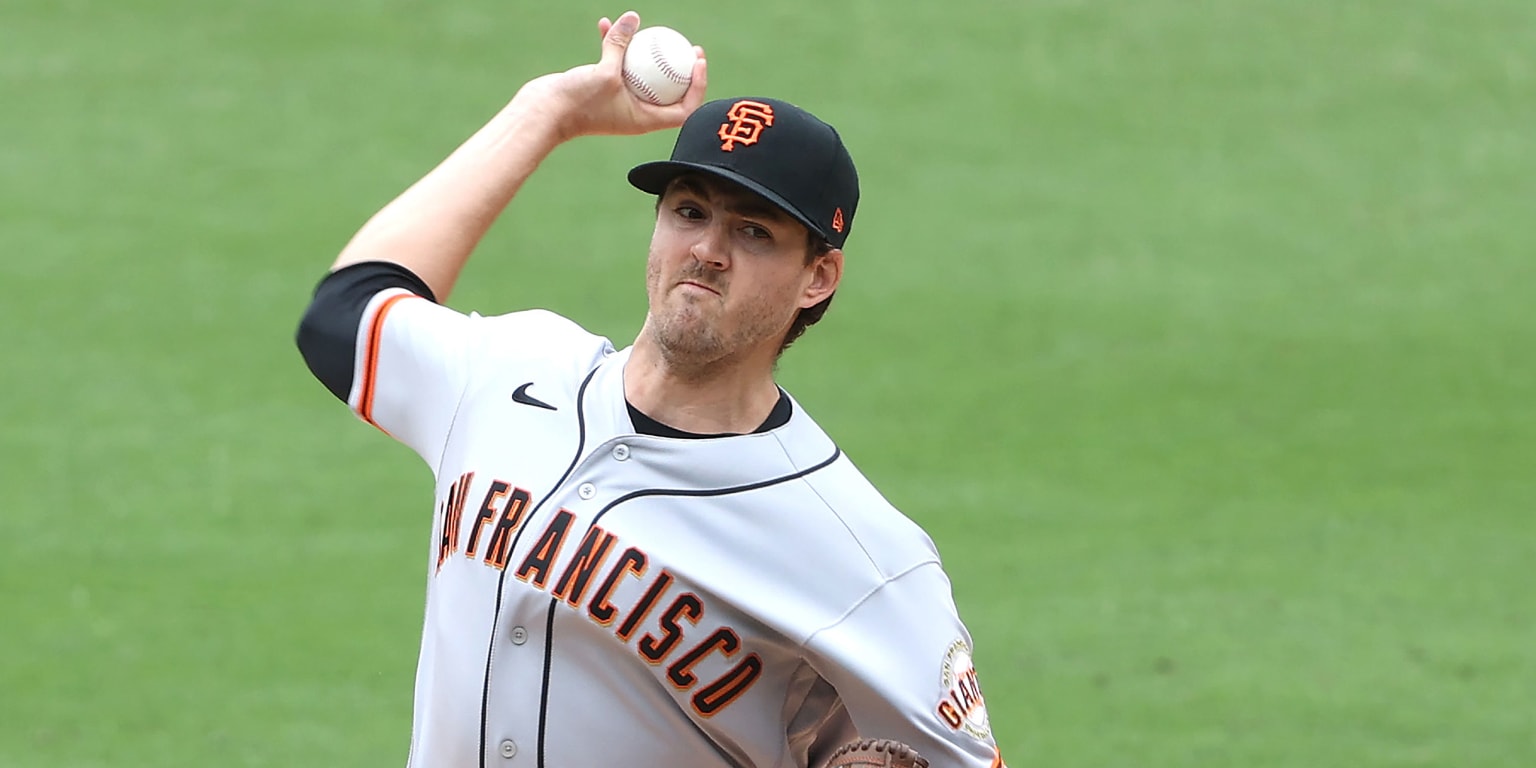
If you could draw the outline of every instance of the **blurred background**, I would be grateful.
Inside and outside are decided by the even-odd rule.
[[[890,499],[933,533],[972,631],[994,731],[1012,766],[1536,766],[1536,361],[1536,4],[1521,0],[883,2],[791,0],[756,4],[658,0],[638,9],[646,23],[673,26],[709,50],[712,96],[771,95],[797,102],[839,126],[859,164],[865,190],[835,306],[783,360],[780,377]],[[528,79],[596,58],[596,18],[626,10],[585,1],[3,0],[0,28],[0,766],[397,765],[405,759],[431,503],[430,474],[410,452],[352,418],[306,371],[290,338],[315,282],[360,223],[477,129]],[[488,314],[547,306],[627,345],[644,317],[643,266],[652,202],[622,181],[631,164],[666,155],[671,134],[569,143],[542,167],[481,249],[450,304]]]

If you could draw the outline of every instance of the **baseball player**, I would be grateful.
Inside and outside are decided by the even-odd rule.
[[[311,372],[361,418],[420,454],[436,477],[435,509],[425,558],[427,590],[408,764],[417,768],[651,766],[820,766],[842,745],[863,736],[900,740],[939,766],[1001,767],[971,655],[971,644],[931,539],[881,496],[795,400],[773,381],[774,364],[786,345],[822,314],[839,284],[859,194],[855,167],[836,130],[791,103],[760,97],[705,102],[706,72],[702,49],[684,102],[663,108],[642,103],[623,87],[620,61],[640,18],[628,12],[611,24],[604,18],[601,61],[530,81],[485,127],[361,228],[317,287],[296,339]],[[486,318],[442,306],[473,248],[544,157],[562,142],[581,135],[637,133],[680,126],[672,158],[631,169],[628,181],[658,199],[647,269],[648,314],[634,344],[621,350],[566,318],[539,309]]]

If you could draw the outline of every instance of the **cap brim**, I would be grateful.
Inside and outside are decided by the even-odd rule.
[[[736,183],[768,200],[824,239],[831,239],[827,232],[782,197],[759,183],[730,169],[705,164],[666,160],[644,163],[631,169],[627,177],[629,182],[639,190],[656,195],[662,195],[671,181],[681,175],[691,172],[705,173]]]

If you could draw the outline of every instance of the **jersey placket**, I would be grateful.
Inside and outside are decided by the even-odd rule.
[[[629,490],[620,485],[622,473],[615,469],[631,459],[631,447],[620,437],[601,442],[586,454],[528,521],[501,581],[501,611],[497,621],[484,694],[484,766],[544,765],[541,744],[549,711],[550,681],[549,671],[560,598],[552,594],[579,551],[579,546],[599,511]]]

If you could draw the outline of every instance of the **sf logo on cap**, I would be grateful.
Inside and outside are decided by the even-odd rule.
[[[721,149],[727,152],[733,151],[736,144],[751,145],[757,142],[765,128],[773,125],[774,117],[772,106],[756,101],[745,100],[734,103],[727,114],[727,122],[721,124],[717,134],[723,141]]]

